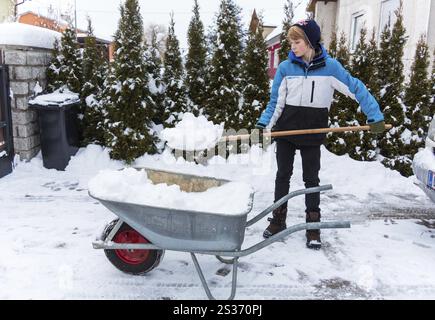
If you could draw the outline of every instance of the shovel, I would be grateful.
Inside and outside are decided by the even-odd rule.
[[[327,128],[313,129],[284,131],[266,132],[261,135],[264,137],[279,137],[299,135],[310,134],[316,134],[340,132],[349,132],[366,131],[370,131],[370,126],[353,126],[349,127]],[[248,134],[243,135],[223,136],[218,142],[234,141],[241,140],[248,140],[252,137]],[[386,130],[390,130],[393,126],[390,124],[386,124],[385,127]]]

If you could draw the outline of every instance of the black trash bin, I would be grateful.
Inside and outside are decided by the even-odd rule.
[[[80,104],[80,100],[76,100],[57,103],[50,102],[47,106],[40,104],[35,100],[29,102],[29,108],[33,110],[37,111],[39,117],[40,137],[42,155],[44,167],[50,169],[65,170],[71,157],[76,154],[79,148],[78,113]]]

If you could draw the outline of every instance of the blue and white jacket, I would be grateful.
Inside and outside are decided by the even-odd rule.
[[[328,115],[333,99],[334,91],[337,90],[357,101],[368,119],[368,123],[383,121],[384,117],[377,102],[362,82],[349,74],[338,61],[330,57],[322,45],[321,51],[309,65],[291,51],[288,59],[280,64],[276,73],[273,83],[270,101],[257,123],[269,129],[280,130],[291,130],[324,128],[328,127]],[[285,138],[295,143],[302,145],[315,145],[322,144],[326,135],[310,135],[294,136]]]

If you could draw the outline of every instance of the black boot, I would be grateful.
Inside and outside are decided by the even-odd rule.
[[[311,249],[318,250],[321,248],[320,229],[315,229],[317,230],[307,230],[306,233],[306,240],[307,238],[306,246]],[[320,220],[321,216],[319,212],[310,212],[306,214],[306,221],[307,223],[311,223],[320,222]]]
[[[270,223],[270,224],[266,229],[263,234],[263,237],[267,239],[275,234],[280,232],[286,229],[286,227],[287,207],[283,207],[281,206],[273,211],[272,216],[273,214],[273,218],[267,218]]]

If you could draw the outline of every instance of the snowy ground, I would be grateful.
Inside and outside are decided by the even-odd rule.
[[[435,207],[413,183],[413,178],[407,179],[377,163],[362,163],[351,160],[347,156],[337,157],[323,149],[322,158],[321,184],[334,184],[334,190],[323,193],[321,207],[324,220],[352,220],[352,229],[326,230],[322,232],[323,248],[319,251],[306,250],[303,232],[296,233],[282,242],[276,243],[240,260],[236,299],[435,299],[435,224]],[[207,299],[188,253],[167,251],[161,265],[146,276],[138,277],[122,274],[109,263],[102,251],[94,250],[91,243],[107,222],[115,218],[111,213],[87,194],[88,181],[102,169],[115,169],[123,167],[122,163],[109,160],[107,152],[96,146],[89,146],[72,159],[66,172],[44,169],[40,156],[29,163],[20,162],[12,174],[0,180],[0,222],[2,229],[0,236],[0,299]],[[168,152],[157,156],[145,156],[137,160],[136,165],[140,165],[248,182],[256,189],[252,216],[266,208],[273,200],[274,178],[276,168],[273,145],[267,153],[262,154],[254,147],[249,155],[233,157],[227,162],[216,158],[207,167],[175,160]],[[224,299],[229,295],[231,280],[230,268],[210,256],[198,256],[214,295]],[[294,198],[289,205],[288,225],[301,223],[304,219],[304,198]],[[244,248],[262,240],[262,233],[268,222],[264,219],[246,230]],[[297,156],[291,190],[301,189],[303,185],[300,156]]]

